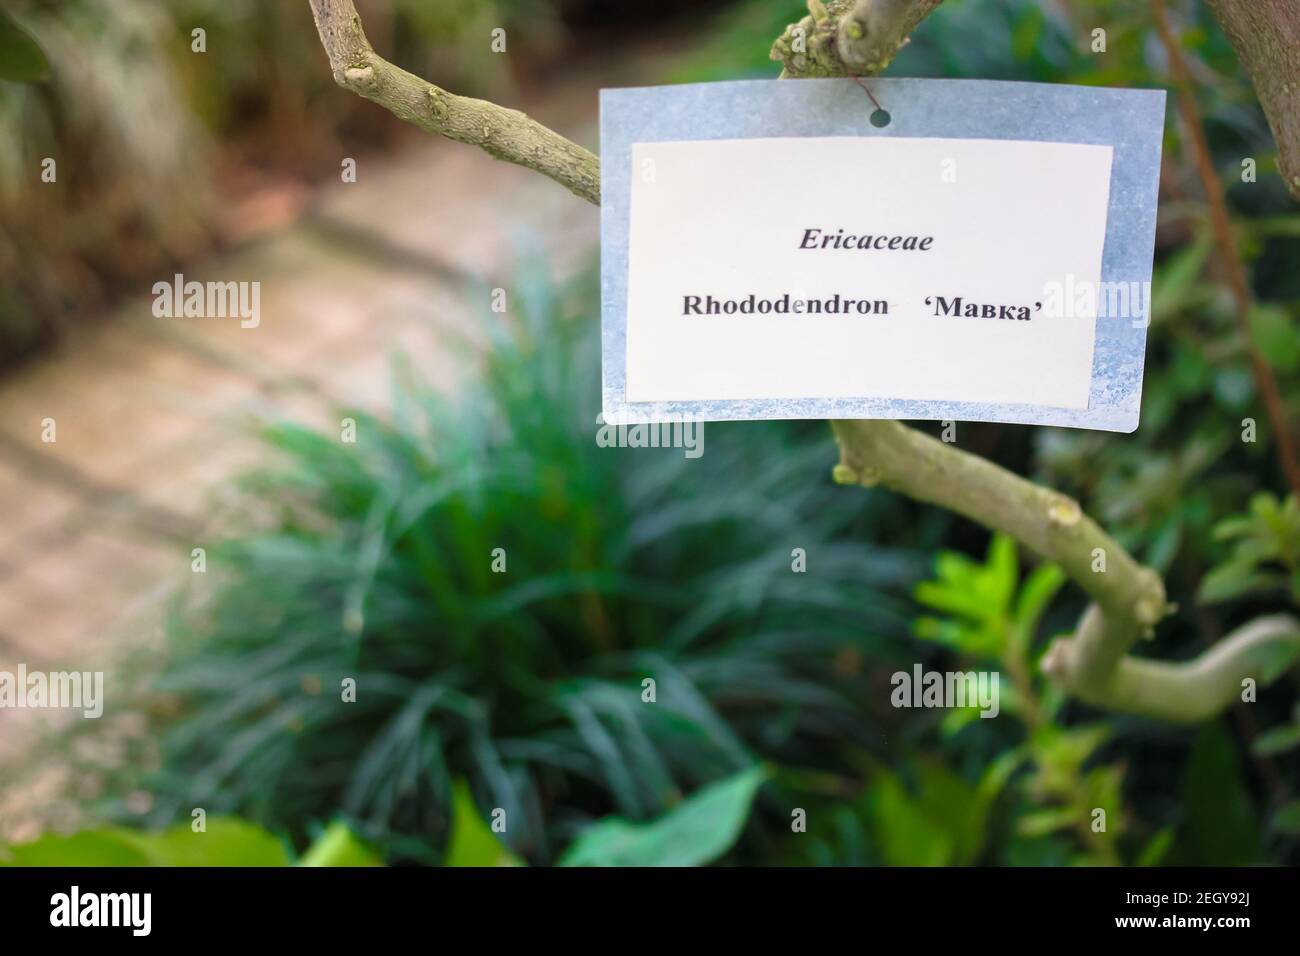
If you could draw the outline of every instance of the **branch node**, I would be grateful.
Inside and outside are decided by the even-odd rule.
[[[367,65],[351,66],[344,71],[342,85],[352,89],[367,90],[373,87],[375,83],[375,75],[373,67]]]
[[[1071,528],[1077,526],[1082,518],[1082,512],[1078,503],[1072,499],[1062,495],[1057,495],[1048,510],[1048,519],[1054,525],[1064,528]]]
[[[1133,606],[1133,618],[1141,627],[1142,636],[1148,639],[1154,636],[1154,628],[1173,608],[1166,599],[1163,583],[1158,575],[1149,568],[1143,568],[1141,572],[1142,578],[1142,591]]]
[[[445,121],[448,115],[449,108],[444,91],[434,86],[430,86],[427,91],[431,111],[434,117],[440,121]]]
[[[1070,639],[1062,637],[1054,639],[1040,659],[1039,667],[1042,673],[1052,679],[1057,680],[1069,670],[1068,660],[1070,649]]]

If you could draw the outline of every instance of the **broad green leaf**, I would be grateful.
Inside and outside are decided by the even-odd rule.
[[[0,80],[29,83],[43,80],[48,76],[49,65],[44,53],[34,39],[4,10],[0,8]]]
[[[587,830],[572,844],[559,861],[560,866],[699,866],[714,861],[726,853],[737,840],[748,817],[757,790],[767,777],[766,770],[756,766],[702,788],[666,814],[649,823],[635,823],[616,817],[600,821]]]
[[[363,867],[382,866],[382,861],[341,821],[335,821],[311,845],[298,862],[299,867]]]
[[[31,843],[0,849],[0,864],[26,866],[171,866],[179,867],[220,866],[288,866],[290,861],[283,844],[273,835],[253,824],[231,818],[208,819],[205,832],[194,832],[188,822],[160,831],[140,831],[118,827],[87,831],[69,836],[47,835]]]
[[[149,855],[152,865],[189,867],[212,866],[282,867],[290,864],[288,853],[278,838],[254,824],[233,818],[215,818],[207,821],[205,832],[194,832],[187,822],[156,832],[125,831],[127,837]]]
[[[139,867],[152,865],[148,855],[123,837],[118,830],[85,831],[67,836],[54,834],[43,836],[33,842],[0,848],[0,865],[23,867],[53,867],[68,866],[91,867]]]
[[[453,783],[453,816],[451,837],[444,862],[444,866],[459,867],[521,866],[521,861],[503,845],[480,814],[466,781],[458,780]]]

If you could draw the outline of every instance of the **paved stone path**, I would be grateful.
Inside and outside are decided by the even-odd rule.
[[[597,239],[598,211],[533,173],[492,160],[469,148],[430,139],[415,141],[396,157],[359,157],[357,182],[326,187],[297,224],[252,241],[234,253],[185,270],[186,280],[260,281],[261,321],[256,329],[242,329],[235,319],[155,318],[150,294],[133,299],[59,351],[0,382],[0,670],[100,669],[125,647],[157,639],[162,598],[190,573],[190,548],[220,528],[233,498],[229,478],[264,455],[247,432],[248,423],[264,416],[325,424],[332,399],[382,410],[388,397],[390,357],[400,349],[438,385],[451,385],[463,370],[448,349],[448,329],[470,329],[483,308],[481,289],[508,285],[520,233],[531,234],[562,275],[590,255]],[[13,834],[20,811],[53,794],[13,796],[16,760],[45,712],[0,710],[0,839]],[[536,116],[589,143],[594,140],[595,84],[589,81],[549,97]],[[44,420],[55,420],[55,442],[41,440]]]

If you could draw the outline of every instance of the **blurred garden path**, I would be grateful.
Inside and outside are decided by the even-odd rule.
[[[326,186],[296,222],[250,240],[234,252],[185,269],[185,280],[261,282],[260,326],[241,329],[238,319],[156,318],[149,293],[126,302],[115,315],[0,384],[0,670],[105,670],[110,708],[114,652],[157,639],[164,598],[190,572],[191,551],[220,534],[234,494],[230,479],[249,463],[265,456],[247,430],[253,420],[285,417],[338,428],[335,402],[382,409],[388,400],[391,356],[400,350],[439,387],[451,385],[463,363],[452,344],[475,328],[494,286],[508,286],[521,237],[543,249],[560,275],[589,259],[597,240],[599,211],[534,173],[492,160],[467,147],[431,139],[413,141],[396,156],[358,157],[357,181]],[[525,105],[539,119],[588,144],[595,142],[596,89],[611,77],[580,76]],[[33,712],[0,709],[0,776],[33,730]],[[42,441],[46,419],[55,422],[55,442]],[[0,832],[7,813],[0,791]]]

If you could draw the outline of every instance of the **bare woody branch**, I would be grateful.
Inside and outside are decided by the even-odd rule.
[[[1178,723],[1193,723],[1211,719],[1239,700],[1244,681],[1248,678],[1263,686],[1273,682],[1293,668],[1300,657],[1300,621],[1287,614],[1257,618],[1225,636],[1197,658],[1185,663],[1171,663],[1124,656],[1103,680],[1089,680],[1076,660],[1079,645],[1068,640],[1055,642],[1043,659],[1040,666],[1068,692],[1095,707]],[[1092,628],[1100,625],[1095,615],[1085,617],[1076,641],[1086,640]]]
[[[887,67],[919,23],[940,4],[943,0],[825,0],[808,0],[809,15],[789,27],[774,44],[770,56],[784,64],[782,76],[788,78],[874,75]]]
[[[1266,115],[1278,147],[1280,168],[1287,187],[1295,198],[1300,199],[1300,6],[1292,0],[1208,0],[1208,4],[1252,79],[1258,97]]]
[[[1027,481],[986,460],[961,451],[893,421],[844,420],[832,423],[842,452],[834,477],[840,482],[888,488],[963,515],[991,529],[1004,532],[1059,565],[1093,600],[1074,635],[1055,641],[1041,661],[1042,671],[1070,694],[1097,707],[1173,722],[1193,722],[1211,718],[1237,699],[1243,678],[1251,677],[1262,687],[1279,678],[1300,660],[1300,622],[1287,615],[1259,619],[1224,637],[1201,656],[1187,663],[1166,663],[1135,658],[1128,653],[1139,639],[1150,636],[1167,609],[1163,582],[1155,572],[1139,564],[1066,496]],[[1096,561],[1099,552],[1105,554],[1104,566]]]
[[[336,83],[388,109],[392,114],[429,132],[481,148],[494,157],[529,168],[560,183],[576,195],[592,203],[600,204],[600,166],[594,154],[520,112],[486,101],[452,94],[390,63],[375,53],[365,35],[352,0],[310,0],[313,16]]]
[[[1056,562],[1095,601],[1095,628],[1079,634],[1071,662],[1075,683],[1104,683],[1122,657],[1140,637],[1149,636],[1168,610],[1161,577],[1138,563],[1067,496],[1032,483],[992,463],[892,421],[843,420],[832,423],[842,454],[834,476],[840,483],[887,487],[920,501],[936,504],[1016,539],[1042,557]],[[1105,559],[1105,572],[1094,572],[1099,548]]]

